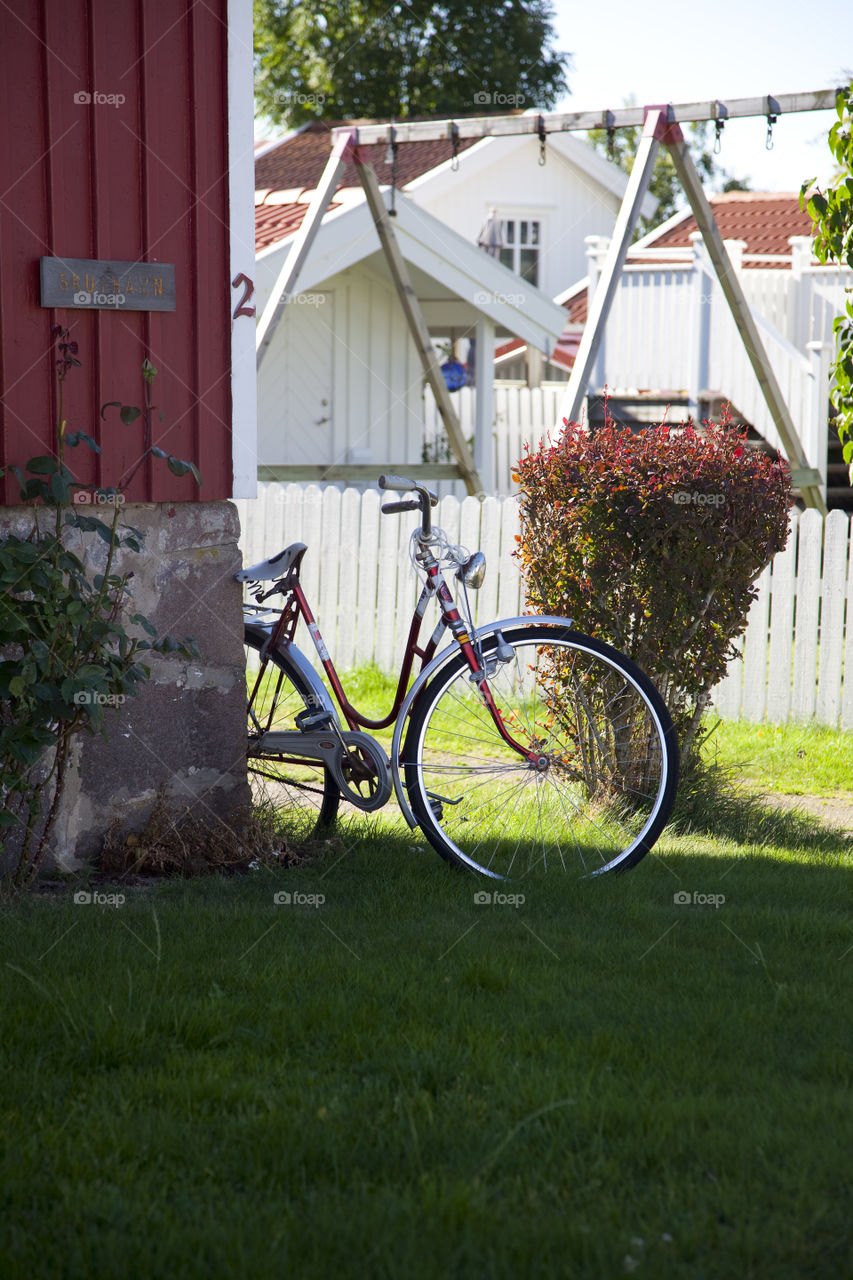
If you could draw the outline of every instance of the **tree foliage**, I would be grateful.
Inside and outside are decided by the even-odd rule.
[[[691,122],[683,131],[691,157],[701,177],[721,190],[749,190],[748,182],[734,178],[723,169],[716,160],[714,151],[715,137],[712,124],[707,122]],[[676,212],[681,195],[681,188],[670,153],[666,147],[661,146],[658,152],[649,185],[649,191],[659,202],[652,219],[639,217],[634,239],[640,238]],[[596,150],[608,157],[627,173],[631,173],[642,134],[641,125],[609,131],[602,129],[589,131],[587,138]]]
[[[837,173],[825,192],[816,187],[814,178],[802,185],[800,200],[812,217],[815,230],[815,252],[820,262],[853,268],[853,80],[845,88],[839,89],[836,97],[837,119],[829,131],[828,144],[838,166]],[[843,446],[843,457],[848,466],[849,479],[853,485],[853,290],[847,289],[846,310],[834,320],[836,351],[831,371],[834,383],[832,399],[836,415],[836,427]]]
[[[528,603],[534,611],[570,617],[578,628],[608,642],[632,658],[658,686],[674,720],[684,759],[690,757],[708,695],[724,674],[735,651],[733,641],[744,631],[749,608],[756,595],[755,578],[787,541],[791,488],[787,467],[746,446],[744,435],[726,424],[676,430],[664,425],[635,434],[610,422],[593,435],[576,425],[567,426],[557,444],[544,443],[523,457],[516,470],[521,489],[519,553]]]
[[[315,119],[377,118],[497,113],[506,114],[517,108],[550,107],[568,90],[564,74],[570,57],[555,50],[550,0],[501,0],[495,5],[479,0],[445,0],[441,3],[413,0],[390,5],[376,0],[278,0],[254,0],[256,96],[259,109],[272,120],[293,126]]]

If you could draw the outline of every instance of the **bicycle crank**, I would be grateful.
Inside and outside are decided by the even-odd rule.
[[[383,807],[390,797],[393,788],[389,762],[381,746],[369,734],[358,731],[343,732],[329,727],[313,731],[269,731],[257,743],[257,751],[267,758],[280,755],[290,760],[320,760],[325,764],[343,796],[359,809],[370,812]]]

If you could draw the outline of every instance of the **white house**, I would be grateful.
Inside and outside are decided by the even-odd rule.
[[[571,135],[550,135],[542,155],[538,139],[520,136],[459,142],[455,156],[450,141],[400,144],[393,166],[384,146],[369,148],[380,184],[394,187],[395,230],[431,336],[461,347],[463,339],[475,338],[480,430],[491,430],[493,361],[496,343],[517,341],[528,351],[551,355],[565,326],[565,312],[549,300],[563,282],[585,270],[586,236],[611,232],[627,179],[618,168]],[[331,468],[420,462],[423,456],[425,407],[422,370],[404,320],[355,171],[348,167],[264,360],[259,374],[259,463],[262,475],[331,479]],[[256,290],[258,315],[264,307],[329,156],[329,127],[314,123],[259,151],[256,157]],[[502,243],[492,257],[476,245],[490,213],[500,224]],[[482,477],[488,489],[491,466],[489,462]],[[655,201],[649,197],[643,212],[652,213]]]

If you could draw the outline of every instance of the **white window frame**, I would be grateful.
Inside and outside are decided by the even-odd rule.
[[[537,278],[533,287],[541,287],[543,252],[547,222],[546,213],[543,209],[502,207],[498,206],[497,215],[501,220],[504,237],[506,236],[506,223],[513,223],[517,229],[517,236],[512,245],[505,245],[501,253],[512,250],[513,264],[508,268],[521,277],[520,264],[520,253],[522,248],[535,248],[537,252]],[[520,223],[525,222],[537,222],[539,229],[538,245],[522,245],[520,241]]]

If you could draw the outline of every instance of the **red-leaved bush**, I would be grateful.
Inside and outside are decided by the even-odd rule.
[[[735,649],[732,643],[744,630],[758,574],[787,541],[791,488],[787,466],[746,445],[744,435],[727,424],[679,427],[664,425],[636,433],[609,422],[593,435],[575,424],[567,425],[557,443],[528,450],[517,466],[521,516],[520,558],[528,603],[535,611],[571,617],[576,627],[609,643],[635,660],[660,689],[676,726],[683,757],[693,748],[707,696],[724,674]]]

